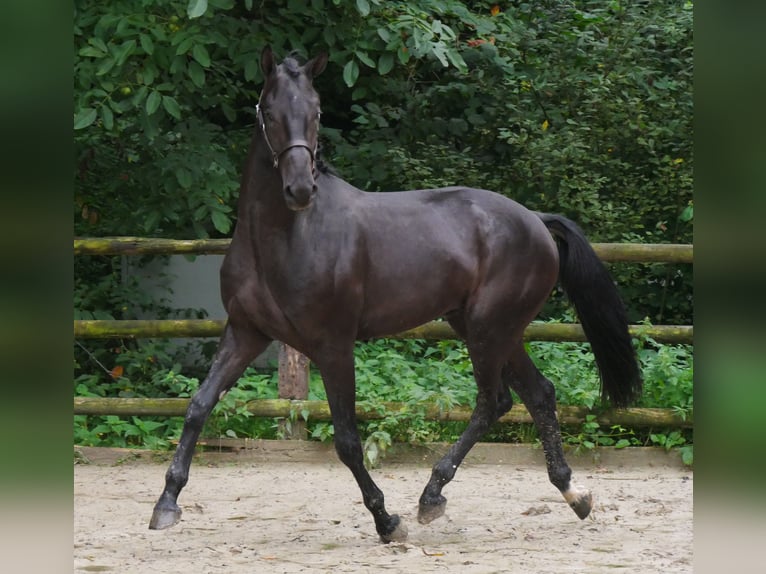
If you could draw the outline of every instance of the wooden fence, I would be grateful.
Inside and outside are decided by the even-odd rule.
[[[330,420],[327,402],[305,400],[308,395],[308,361],[294,350],[282,344],[280,351],[279,374],[280,400],[250,400],[244,407],[255,416],[274,418],[287,418],[301,412],[308,413],[310,420]],[[139,320],[121,321],[99,320],[75,320],[74,325],[74,338],[121,338],[218,337],[222,331],[225,321],[211,320]],[[127,237],[74,239],[74,255],[224,254],[230,243],[228,239],[202,240],[181,240]],[[189,399],[165,399],[74,397],[74,414],[93,415],[183,416]],[[593,247],[602,260],[608,262],[638,262],[693,263],[693,245],[593,243]],[[600,424],[640,427],[692,427],[692,417],[684,418],[670,409],[613,409],[606,412],[595,413]],[[525,340],[548,341],[587,341],[579,324],[545,323],[533,322],[525,332]],[[647,336],[659,342],[693,344],[693,327],[678,325],[630,325],[630,332],[635,336]],[[458,337],[446,322],[434,321],[388,338],[454,339]],[[426,420],[463,421],[470,417],[470,409],[461,407],[445,412],[432,405],[426,405]],[[580,424],[591,411],[583,407],[559,406],[559,417],[562,423]],[[500,422],[531,422],[531,417],[523,406],[517,404]],[[381,417],[379,413],[357,408],[357,416],[364,421]],[[388,412],[396,412],[405,408],[403,404],[392,403],[387,405]]]

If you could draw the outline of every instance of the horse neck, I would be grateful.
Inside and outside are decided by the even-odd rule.
[[[267,219],[271,217],[281,220],[293,213],[286,206],[282,193],[282,181],[278,170],[273,164],[273,157],[260,128],[256,128],[251,143],[243,172],[238,207],[238,219],[246,219],[256,214]]]

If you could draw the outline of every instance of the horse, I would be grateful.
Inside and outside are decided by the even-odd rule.
[[[220,272],[221,297],[228,317],[208,374],[189,403],[179,443],[165,476],[165,486],[153,510],[149,529],[165,529],[178,523],[182,514],[176,499],[187,481],[195,445],[207,416],[249,365],[274,339],[285,343],[307,356],[320,371],[331,411],[336,455],[352,472],[382,543],[406,540],[407,528],[398,515],[387,512],[383,494],[365,467],[355,414],[354,342],[398,333],[437,318],[445,318],[464,342],[472,362],[477,389],[476,404],[466,430],[435,465],[419,500],[417,521],[426,525],[444,514],[447,501],[442,492],[473,445],[513,404],[511,389],[521,398],[537,427],[544,451],[548,477],[580,519],[586,519],[594,505],[590,490],[575,484],[564,456],[553,384],[536,367],[524,349],[523,334],[559,282],[575,309],[592,348],[600,376],[602,399],[622,408],[640,397],[642,383],[623,303],[609,273],[576,223],[560,215],[535,212],[496,192],[460,186],[381,193],[361,191],[317,162],[321,109],[313,81],[328,65],[326,51],[306,61],[290,55],[279,62],[268,45],[259,56],[264,82],[256,111],[257,119],[241,179],[236,226]]]

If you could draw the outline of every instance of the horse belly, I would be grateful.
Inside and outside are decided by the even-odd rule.
[[[408,257],[388,265],[377,266],[366,285],[363,310],[359,324],[358,338],[368,338],[398,333],[421,325],[463,305],[472,284],[472,272],[453,257],[444,257],[432,253],[419,258]]]

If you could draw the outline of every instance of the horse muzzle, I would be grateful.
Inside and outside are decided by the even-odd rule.
[[[307,209],[312,203],[317,190],[316,184],[312,182],[310,185],[292,186],[294,185],[286,185],[283,191],[286,204],[289,209],[293,211],[301,211]]]
[[[310,206],[317,191],[317,187],[314,175],[314,159],[313,154],[307,146],[298,145],[284,151],[279,166],[283,183],[283,194],[287,207],[293,211],[300,211],[306,209]]]

